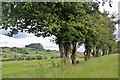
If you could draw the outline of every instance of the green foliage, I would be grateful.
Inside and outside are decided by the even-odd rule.
[[[98,3],[62,3],[61,2],[57,3],[32,3],[28,2],[30,3],[3,3],[3,7],[2,5],[3,11],[3,28],[11,28],[11,35],[15,34],[20,31],[21,32],[26,31],[26,32],[35,34],[37,36],[42,36],[44,37],[54,35],[56,38],[56,43],[60,41],[67,42],[76,40],[74,41],[76,41],[84,39],[87,29],[84,27],[89,27],[85,25],[85,21],[87,15],[90,16],[87,14],[92,14],[97,11],[99,6],[98,5],[97,7]],[[6,10],[7,7],[9,12],[10,11],[10,13],[8,12],[5,12]],[[15,18],[15,21],[9,21],[9,18],[10,20],[14,20]],[[4,18],[8,19],[8,20],[4,20]],[[9,13],[10,17],[8,15]],[[14,15],[14,16],[11,15],[15,14]],[[15,27],[16,26],[18,27]]]
[[[98,48],[96,49],[109,50],[110,53],[113,53],[113,49],[115,46],[115,37],[113,34],[113,33],[115,29],[115,25],[114,21],[110,18],[109,19],[108,14],[107,12],[101,13],[99,10],[99,2],[85,2],[87,3],[82,2],[78,2],[74,3],[70,2],[50,2],[52,3],[46,2],[33,2],[22,2],[24,3],[16,2],[12,2],[8,3],[4,2],[2,8],[2,12],[3,14],[2,19],[3,17],[2,28],[5,29],[9,29],[11,30],[9,34],[9,36],[11,36],[20,32],[23,32],[32,33],[36,36],[38,37],[43,36],[41,37],[46,37],[54,35],[55,37],[53,41],[55,41],[55,43],[61,45],[61,44],[64,45],[64,53],[69,53],[71,48],[70,48],[70,44],[73,43],[81,42],[81,44],[84,44],[87,52],[94,48],[94,47]],[[69,44],[69,48],[66,48],[65,50],[65,46],[68,46]],[[35,48],[34,45],[29,45],[31,46]],[[72,45],[75,46],[75,45],[76,44]],[[43,46],[39,47],[42,48],[42,47]]]

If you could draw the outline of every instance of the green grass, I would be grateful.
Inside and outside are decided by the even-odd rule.
[[[60,54],[56,52],[49,52],[43,51],[39,51],[37,55],[36,53],[25,54],[13,52],[9,53],[1,53],[3,54],[7,57],[4,58],[4,56],[2,56],[2,59],[10,59],[14,58],[15,54],[17,56],[24,56],[22,55],[26,56],[35,57],[38,55],[42,56],[44,58],[45,57],[49,58],[53,56],[56,57],[54,56],[59,56]]]
[[[79,64],[73,65],[69,64],[68,66],[60,65],[60,59],[54,59],[40,60],[24,61],[14,61],[2,62],[3,64],[3,74],[2,74],[4,78],[118,78],[118,55],[116,54],[112,54],[114,55],[109,55],[101,57],[96,58],[92,58],[88,61],[85,61],[81,60]],[[53,60],[54,62],[54,63],[52,62]],[[57,66],[52,66],[55,65]]]

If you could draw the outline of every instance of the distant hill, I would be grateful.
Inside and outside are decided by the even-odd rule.
[[[36,50],[43,51],[41,50],[45,50],[42,45],[43,44],[37,43],[33,43],[25,46],[27,48],[32,48]]]

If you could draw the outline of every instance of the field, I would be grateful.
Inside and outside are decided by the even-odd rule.
[[[70,64],[65,66],[60,63],[60,58],[48,59],[42,60],[38,60],[22,61],[10,61],[2,62],[2,66],[3,70],[2,77],[5,78],[118,78],[118,56],[117,54],[114,54],[110,55],[103,56],[96,58],[92,58],[88,61],[83,61],[83,59],[79,57],[80,63],[75,65]]]
[[[118,54],[116,54],[120,52],[120,39],[118,36],[119,31],[116,26],[120,24],[119,16],[117,12],[116,7],[118,0],[114,2],[113,0],[95,0],[88,2],[87,0],[71,2],[67,2],[63,0],[54,1],[50,0],[44,1],[41,2],[27,2],[21,1],[24,3],[10,2],[6,2],[2,3],[1,9],[2,17],[2,22],[0,25],[0,39],[1,37],[0,44],[0,64],[2,64],[2,67],[0,67],[0,73],[2,70],[2,74],[0,74],[3,78],[60,78],[119,78],[118,71]],[[70,57],[72,61],[68,61]],[[106,4],[108,5],[106,8]],[[77,59],[75,62],[75,58]]]

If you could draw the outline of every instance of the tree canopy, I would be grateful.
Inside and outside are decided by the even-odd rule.
[[[69,58],[70,52],[71,54],[72,63],[76,62],[75,61],[75,55],[77,42],[79,42],[79,45],[84,44],[85,46],[86,51],[87,55],[87,59],[89,56],[91,51],[94,47],[102,49],[109,48],[114,44],[115,39],[113,33],[115,29],[115,25],[113,21],[108,17],[105,12],[103,13],[102,14],[99,10],[99,2],[85,2],[87,3],[81,2],[39,2],[26,2],[21,3],[19,2],[12,2],[8,3],[3,3],[2,5],[2,9],[3,17],[2,15],[3,21],[2,23],[3,29],[9,29],[11,30],[9,34],[9,36],[11,36],[20,32],[23,32],[32,33],[36,36],[40,37],[41,36],[46,37],[54,35],[55,37],[55,43],[59,45],[59,47],[62,59],[66,62]]]

